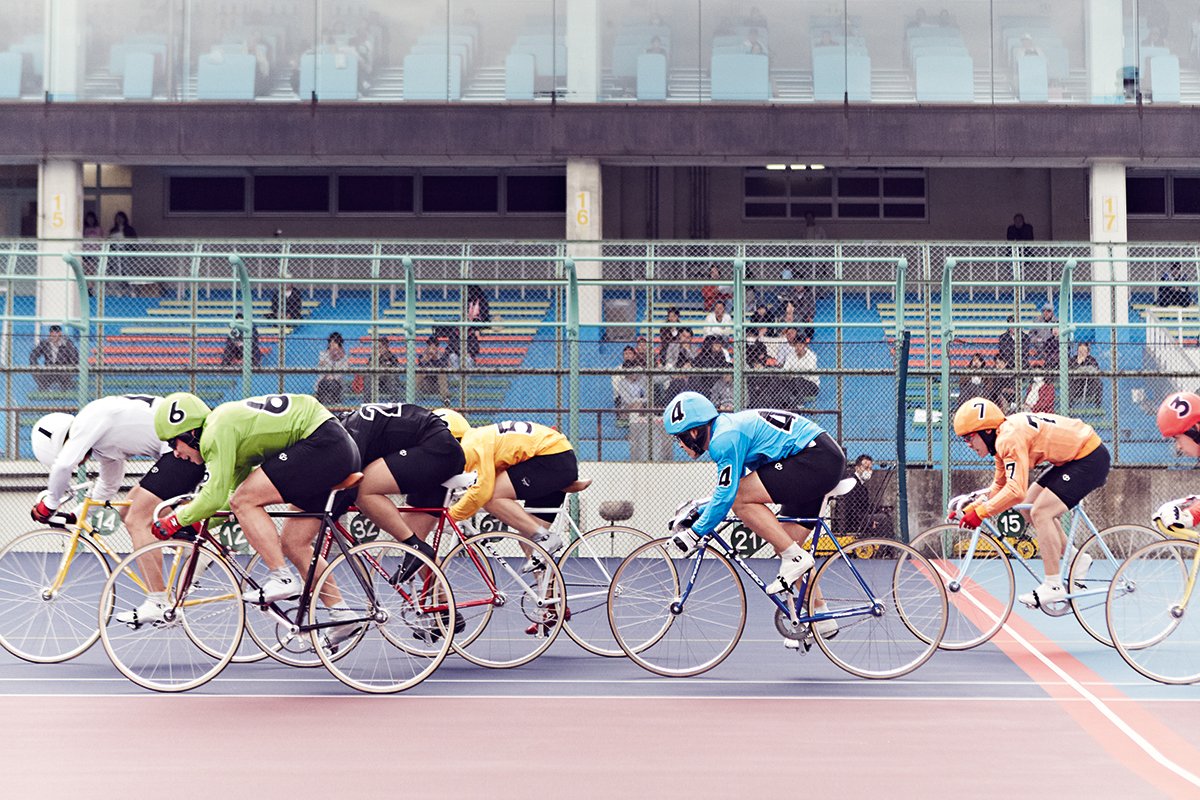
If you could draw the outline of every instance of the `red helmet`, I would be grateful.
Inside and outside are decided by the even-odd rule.
[[[1200,396],[1190,392],[1179,392],[1168,396],[1159,407],[1157,414],[1157,425],[1162,435],[1169,438],[1187,432],[1200,422]]]

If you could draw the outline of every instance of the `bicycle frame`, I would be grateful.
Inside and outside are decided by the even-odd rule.
[[[79,511],[77,523],[71,528],[70,546],[64,550],[58,570],[48,591],[55,593],[61,590],[78,550],[78,540],[85,535],[91,544],[107,559],[120,562],[120,555],[104,541],[104,537],[95,535],[95,531],[88,519],[91,511],[96,508],[114,508],[129,507],[129,501],[96,501],[86,496]],[[132,574],[131,578],[143,591],[147,588],[136,574]]]

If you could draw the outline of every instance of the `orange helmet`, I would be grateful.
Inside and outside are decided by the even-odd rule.
[[[1200,396],[1190,392],[1180,392],[1169,395],[1162,403],[1157,412],[1157,425],[1162,435],[1169,438],[1186,432],[1200,422]]]
[[[964,402],[954,414],[953,423],[955,434],[959,436],[963,436],[982,431],[995,430],[1005,420],[1005,416],[1001,409],[992,401],[982,397],[974,397]]]

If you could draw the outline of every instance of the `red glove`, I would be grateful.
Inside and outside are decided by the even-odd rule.
[[[973,529],[978,528],[982,522],[982,518],[979,514],[977,504],[972,504],[966,508],[959,523],[960,528]]]
[[[78,522],[75,515],[69,512],[55,510],[48,508],[42,499],[31,509],[31,518],[36,522],[60,528],[65,528]]]
[[[167,516],[156,520],[152,524],[152,531],[157,538],[164,540],[173,538],[182,531],[186,534],[194,534],[199,532],[194,525],[186,526],[182,525],[174,512]]]

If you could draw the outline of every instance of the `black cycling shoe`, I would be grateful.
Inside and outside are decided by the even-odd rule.
[[[413,638],[422,641],[429,643],[435,643],[443,637],[440,628],[436,627],[430,628],[418,628],[413,630]],[[465,628],[465,618],[456,610],[453,630],[455,634],[461,633]],[[442,612],[442,622],[448,622],[446,613]]]
[[[409,580],[421,564],[421,560],[408,553],[390,580],[393,585],[402,584]],[[411,547],[427,557],[432,562],[436,562],[436,554],[431,545],[423,541],[419,537],[413,536],[401,543]]]

